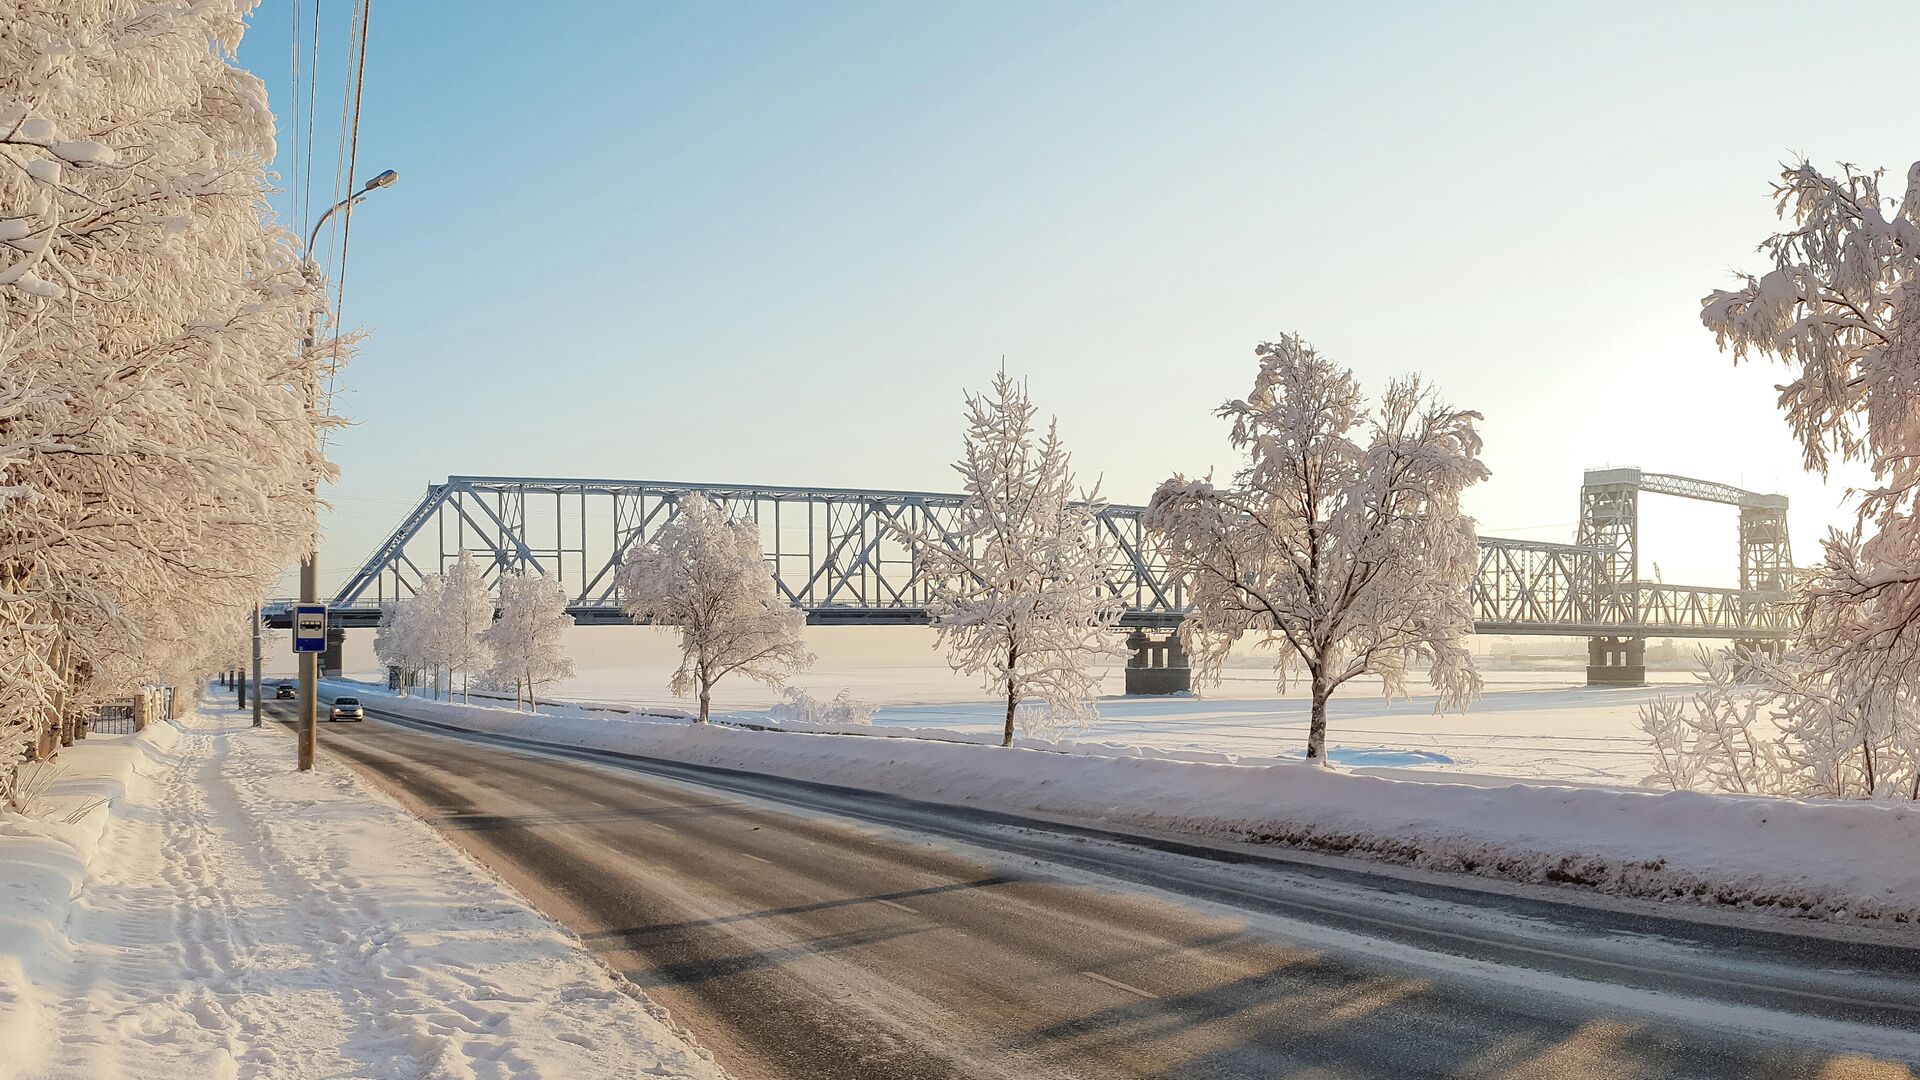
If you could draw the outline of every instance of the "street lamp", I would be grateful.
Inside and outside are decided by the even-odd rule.
[[[373,191],[390,186],[398,180],[397,170],[387,169],[367,180],[361,189],[336,203],[321,215],[310,233],[309,240],[304,253],[304,262],[309,267],[313,266],[312,257],[312,250],[317,238],[317,234],[331,215],[342,208],[360,201]]]
[[[314,768],[317,751],[317,689],[320,653],[303,652],[299,654],[300,712],[301,718],[298,743],[298,770],[308,771]],[[390,186],[398,180],[398,172],[388,169],[367,180],[360,190],[339,201],[323,213],[312,229],[303,257],[303,269],[311,281],[317,269],[312,257],[312,249],[321,228],[336,211],[357,203],[373,191]],[[317,506],[311,548],[301,564],[300,603],[313,604],[318,602],[317,568],[318,555],[317,545]],[[308,371],[310,410],[318,409],[318,389],[308,361],[313,343],[316,312],[309,308],[302,343],[302,360]],[[318,487],[309,488],[317,494]]]

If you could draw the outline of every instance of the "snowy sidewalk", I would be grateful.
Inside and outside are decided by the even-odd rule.
[[[0,955],[0,1030],[7,1038],[0,1076],[99,1080],[157,1077],[576,1078],[724,1075],[643,999],[624,991],[576,942],[417,820],[333,762],[307,775],[293,771],[294,742],[275,730],[254,730],[239,716],[214,712],[150,732],[87,867],[87,878],[50,947],[24,958],[25,985],[14,986],[22,965]],[[0,830],[0,886],[47,845],[28,828]],[[106,739],[95,739],[64,753],[83,768],[90,754],[113,753]]]

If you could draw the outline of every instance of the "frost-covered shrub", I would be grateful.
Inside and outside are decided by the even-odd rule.
[[[1090,717],[1077,713],[1056,711],[1043,703],[1023,703],[1016,711],[1016,725],[1021,735],[1037,739],[1057,739],[1087,731],[1093,726]]]
[[[1691,695],[1661,698],[1640,709],[1640,722],[1656,754],[1656,768],[1643,783],[1680,790],[1838,798],[1920,799],[1920,739],[1913,721],[1914,703],[1897,679],[1859,685],[1807,653],[1795,652],[1778,659],[1728,649],[1717,654],[1701,653],[1701,687]]]
[[[823,702],[794,687],[783,688],[782,699],[771,707],[769,714],[776,723],[795,723],[823,726],[871,725],[876,708],[870,704],[853,699],[849,689],[843,689],[830,701]]]
[[[1763,687],[1742,685],[1738,674],[1751,668],[1748,656],[1731,652],[1715,655],[1702,650],[1698,656],[1703,668],[1700,688],[1690,696],[1662,697],[1641,708],[1640,721],[1656,752],[1656,770],[1642,782],[1650,786],[1755,794],[1777,791],[1783,779],[1777,729],[1761,711],[1769,696]]]

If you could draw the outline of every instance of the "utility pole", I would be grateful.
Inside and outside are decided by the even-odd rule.
[[[317,754],[317,706],[319,653],[301,652],[299,656],[300,726],[298,740],[297,767],[300,772],[313,770]],[[318,272],[311,255],[319,231],[332,214],[344,207],[349,208],[375,190],[389,186],[398,179],[397,171],[388,169],[367,180],[363,187],[336,203],[321,215],[311,230],[304,260],[304,268],[310,277]],[[300,604],[318,604],[317,563],[318,522],[316,518],[310,550],[301,561]],[[315,327],[315,311],[308,310],[302,346],[302,357],[307,367],[309,407],[317,413],[319,405],[317,383],[310,363]]]
[[[252,638],[252,727],[261,727],[263,723],[261,695],[262,683],[262,621],[260,605],[256,602],[253,613]]]
[[[299,656],[299,669],[301,714],[298,741],[298,770],[305,771],[313,770],[317,753],[317,682],[319,653],[301,652]],[[318,602],[316,553],[310,552],[301,562],[301,603],[314,603]]]

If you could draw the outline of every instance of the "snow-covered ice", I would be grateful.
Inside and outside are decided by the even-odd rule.
[[[294,743],[277,729],[254,730],[235,713],[211,710],[134,736],[95,736],[61,752],[63,771],[40,817],[0,817],[0,1001],[0,1076],[82,1080],[143,1080],[150,1077],[584,1078],[638,1075],[719,1078],[722,1070],[672,1026],[664,1013],[599,966],[574,939],[403,809],[337,765],[302,775],[293,770]]]
[[[1485,695],[1466,712],[1434,713],[1435,697],[1416,686],[1410,699],[1383,700],[1376,681],[1357,679],[1329,702],[1329,757],[1338,764],[1404,765],[1454,773],[1637,785],[1654,769],[1648,740],[1637,724],[1638,709],[1656,695],[1680,693],[1696,683],[1690,673],[1654,673],[1655,686],[1631,688],[1586,687],[1577,673],[1490,671]],[[1111,671],[1103,681],[1099,720],[1072,738],[1178,752],[1262,758],[1298,756],[1304,749],[1309,704],[1298,688],[1280,695],[1270,672],[1230,667],[1221,686],[1194,696],[1122,697],[1120,674]],[[791,682],[825,701],[847,688],[855,699],[877,706],[873,724],[880,730],[935,729],[987,737],[1000,731],[1002,706],[990,700],[974,678],[956,675],[943,665],[879,666],[823,662]],[[550,697],[577,702],[614,703],[672,712],[686,712],[689,704],[666,691],[671,668],[638,665],[631,669],[586,668],[546,692]],[[741,719],[764,721],[780,695],[747,679],[720,683],[715,709]]]

